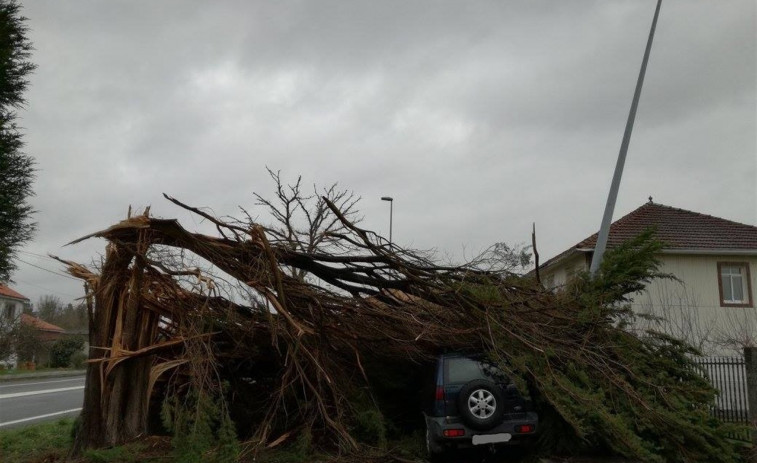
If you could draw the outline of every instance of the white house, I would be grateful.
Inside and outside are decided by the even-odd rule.
[[[757,312],[754,299],[754,289],[757,284],[757,227],[703,214],[654,203],[649,202],[611,224],[608,242],[608,249],[635,236],[651,226],[657,230],[656,237],[665,243],[660,255],[661,271],[672,274],[681,281],[659,279],[648,285],[644,293],[634,298],[633,307],[637,313],[656,315],[664,318],[665,322],[639,321],[639,327],[656,329],[686,340],[708,354],[724,355],[739,352],[745,346],[757,346]],[[597,238],[596,233],[540,265],[541,279],[548,288],[560,289],[577,271],[588,271]]]
[[[0,328],[9,329],[15,324],[20,322],[21,317],[24,308],[30,304],[30,300],[24,296],[5,285],[0,284]],[[16,366],[17,360],[13,354],[8,358],[4,359],[0,358],[0,363]],[[5,335],[1,331],[0,336]]]

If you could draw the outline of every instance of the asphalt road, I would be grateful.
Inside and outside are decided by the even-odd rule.
[[[82,407],[85,376],[78,376],[66,378],[54,378],[0,383],[0,429],[16,428],[49,420],[53,420],[68,416],[76,416]]]

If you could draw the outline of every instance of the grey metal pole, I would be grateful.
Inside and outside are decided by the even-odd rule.
[[[393,222],[393,201],[394,200],[390,201],[390,235],[389,239],[390,245],[392,244]]]
[[[590,268],[590,272],[593,276],[597,271],[601,263],[603,255],[605,251],[610,227],[629,144],[637,110],[644,79],[653,40],[662,0],[658,0],[644,55],[627,122],[618,157],[610,189],[599,232],[598,237]]]

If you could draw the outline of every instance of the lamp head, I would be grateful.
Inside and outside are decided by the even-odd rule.
[[[391,197],[385,196],[380,198],[382,199],[380,200],[387,201],[391,201],[389,202],[393,201],[393,198]]]

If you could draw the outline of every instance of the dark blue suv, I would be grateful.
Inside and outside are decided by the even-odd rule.
[[[518,444],[533,441],[538,426],[538,416],[532,409],[529,401],[523,398],[515,386],[500,369],[480,356],[469,356],[458,354],[444,354],[437,359],[433,380],[428,382],[424,414],[427,428],[426,439],[427,449],[432,460],[444,453],[446,449],[496,444]]]

